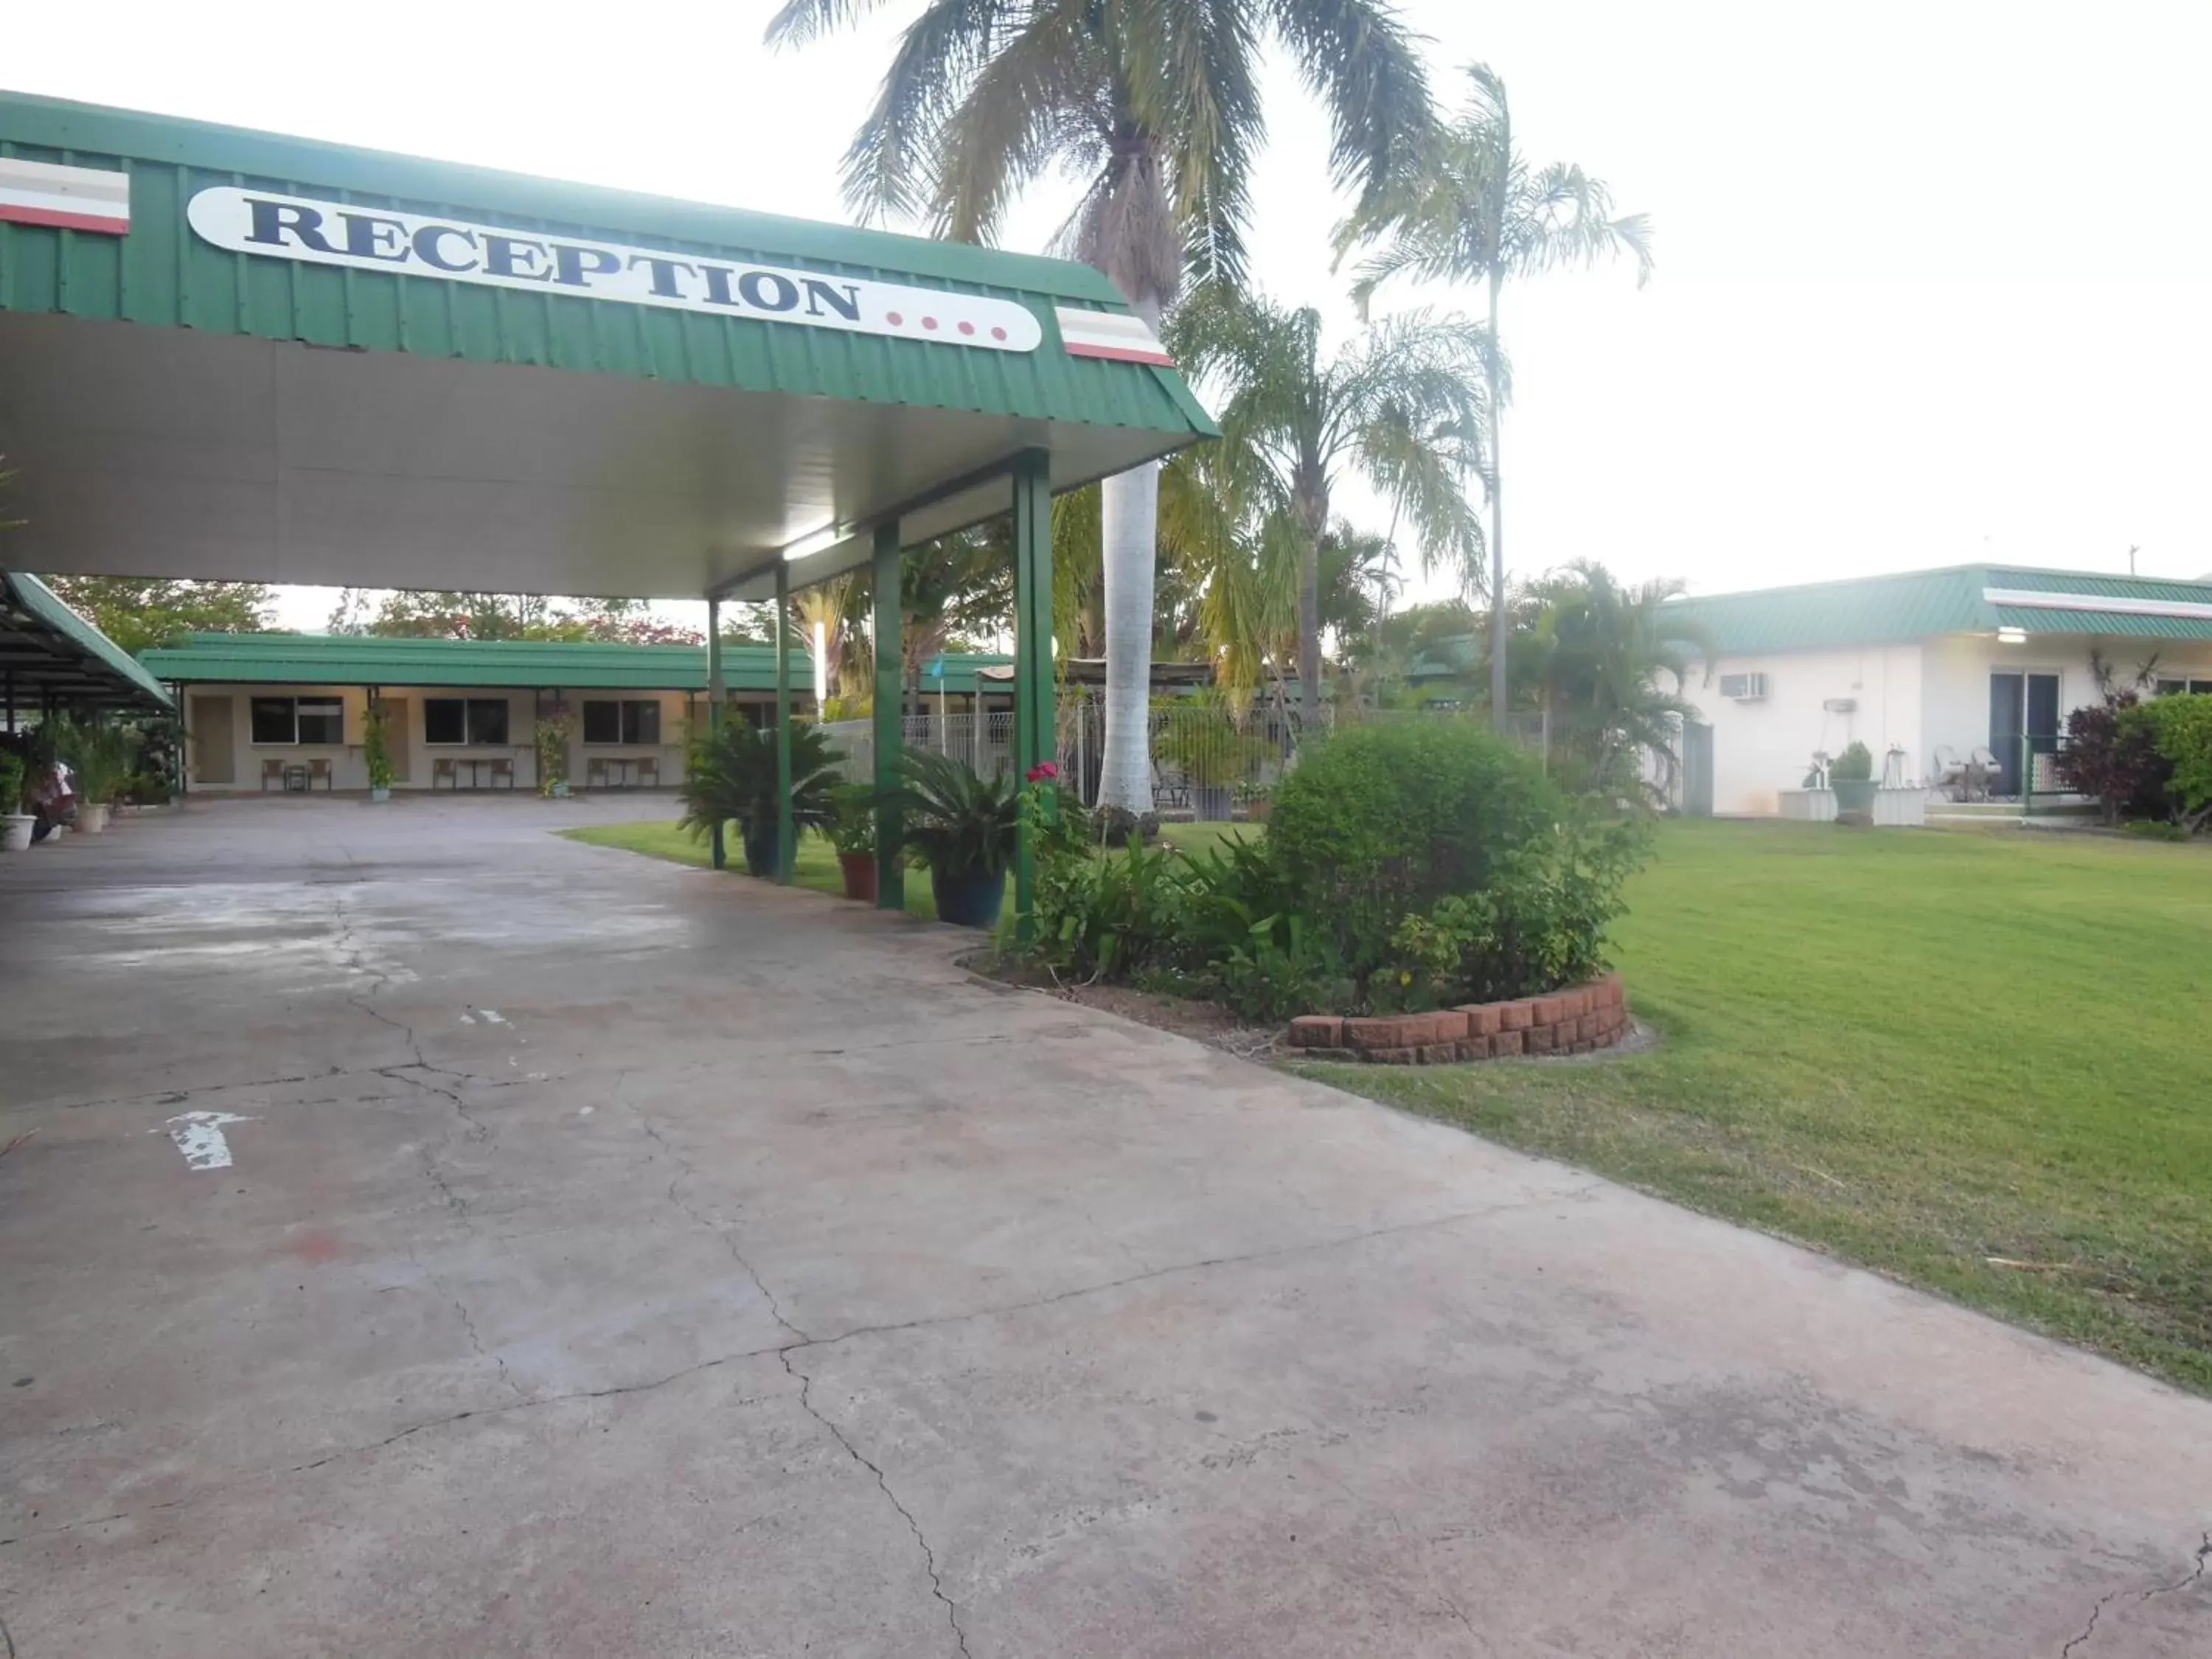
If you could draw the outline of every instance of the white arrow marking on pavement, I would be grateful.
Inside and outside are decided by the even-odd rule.
[[[222,1112],[194,1111],[167,1119],[165,1128],[185,1160],[189,1170],[204,1170],[231,1167],[233,1160],[222,1126],[254,1121],[247,1116]]]

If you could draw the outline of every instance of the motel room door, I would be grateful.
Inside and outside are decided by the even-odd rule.
[[[2036,755],[2056,753],[2058,736],[2060,677],[2056,673],[1999,672],[1990,674],[1990,750],[1998,763],[1999,781],[1995,794],[2016,798],[2021,792],[2022,734],[2032,739]]]
[[[191,781],[206,785],[229,785],[234,781],[234,701],[230,696],[193,696],[190,702]]]

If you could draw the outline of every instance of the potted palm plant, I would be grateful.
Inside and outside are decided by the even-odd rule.
[[[1870,824],[1876,791],[1872,753],[1864,743],[1854,740],[1828,768],[1828,784],[1836,799],[1838,821],[1856,824]]]
[[[27,768],[22,757],[9,750],[0,750],[0,848],[9,851],[27,850],[32,844],[36,817],[21,811]]]
[[[775,730],[732,719],[696,736],[690,745],[684,781],[678,793],[686,809],[680,823],[696,838],[706,839],[720,823],[738,823],[747,872],[757,877],[773,876],[780,866],[779,819],[781,799]],[[838,781],[838,751],[817,726],[795,720],[790,725],[792,817],[796,831],[829,830],[835,818],[834,792]]]
[[[74,790],[80,802],[75,828],[85,834],[100,834],[106,827],[113,803],[131,774],[132,745],[130,733],[110,720],[94,719],[71,721],[56,734],[56,752],[75,768]]]
[[[843,784],[833,790],[833,817],[829,831],[839,860],[847,899],[872,903],[878,896],[875,799],[873,792],[864,785]]]
[[[390,753],[386,711],[380,704],[369,709],[363,736],[363,750],[371,799],[374,802],[388,802],[396,772]]]
[[[902,848],[929,872],[939,919],[955,925],[986,928],[996,926],[1003,908],[1006,872],[1013,860],[1020,812],[1020,787],[1010,775],[1001,770],[987,779],[951,756],[927,750],[909,750],[905,757],[902,781],[894,790],[904,818]]]

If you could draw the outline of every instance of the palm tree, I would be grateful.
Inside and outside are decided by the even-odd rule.
[[[1600,562],[1580,560],[1531,588],[1541,606],[1528,639],[1528,653],[1557,744],[1584,763],[1595,782],[1619,794],[1633,793],[1645,754],[1656,759],[1663,784],[1670,781],[1678,760],[1674,744],[1681,720],[1696,712],[1680,695],[1695,659],[1711,663],[1716,647],[1711,633],[1668,603],[1686,589],[1680,580],[1656,580],[1626,587]]]
[[[1422,60],[1388,0],[924,0],[844,161],[847,198],[866,215],[923,218],[938,235],[991,241],[1018,193],[1045,173],[1073,170],[1089,182],[1057,247],[1103,270],[1156,331],[1192,271],[1205,283],[1242,282],[1252,161],[1264,135],[1257,58],[1270,35],[1285,48],[1330,112],[1334,181],[1370,198],[1422,143],[1433,120]],[[1143,816],[1152,810],[1147,719],[1160,468],[1153,463],[1109,480],[1102,495],[1107,727],[1101,805]],[[885,0],[786,0],[767,30],[771,44],[805,44],[878,10]]]
[[[793,607],[805,650],[815,659],[823,695],[817,718],[827,718],[823,711],[829,700],[844,696],[848,682],[857,687],[868,684],[872,655],[863,630],[872,585],[858,572],[852,572],[803,589],[793,596]]]
[[[1468,581],[1479,580],[1482,530],[1464,488],[1477,464],[1486,411],[1486,384],[1503,384],[1503,374],[1482,330],[1460,319],[1406,313],[1371,326],[1332,358],[1322,360],[1319,313],[1215,289],[1186,306],[1171,331],[1175,348],[1194,378],[1211,380],[1222,391],[1223,466],[1235,488],[1260,503],[1263,520],[1278,518],[1291,533],[1296,560],[1298,672],[1310,724],[1318,717],[1321,695],[1321,565],[1334,489],[1348,471],[1362,474],[1409,531],[1425,568],[1451,560]]]
[[[1436,134],[1432,149],[1385,191],[1370,196],[1338,231],[1339,258],[1356,246],[1382,240],[1382,250],[1361,266],[1353,293],[1364,311],[1378,287],[1397,276],[1486,283],[1491,336],[1498,338],[1501,289],[1508,278],[1569,266],[1587,266],[1625,252],[1634,255],[1639,288],[1653,270],[1650,223],[1644,214],[1614,216],[1609,189],[1574,165],[1558,163],[1535,169],[1516,150],[1504,83],[1485,64],[1468,68],[1472,94],[1458,119]],[[1492,384],[1486,476],[1490,504],[1491,592],[1504,592],[1498,386]],[[1493,604],[1491,659],[1492,718],[1501,724],[1507,719],[1507,611]]]

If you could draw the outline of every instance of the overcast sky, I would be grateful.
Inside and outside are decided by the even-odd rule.
[[[1984,558],[2124,572],[2131,543],[2147,574],[2211,572],[2211,219],[2204,203],[2212,106],[2197,85],[2212,36],[2212,8],[2172,3],[1853,0],[1850,4],[1405,0],[1449,97],[1457,65],[1481,58],[1504,74],[1531,159],[1579,161],[1657,223],[1659,273],[1640,293],[1625,268],[1509,289],[1504,331],[1520,386],[1505,436],[1510,562],[1525,572],[1589,556],[1630,576],[1678,575],[1702,592]],[[836,164],[915,0],[887,0],[878,24],[823,46],[772,57],[758,45],[767,0],[593,9],[382,0],[371,11],[287,3],[106,3],[90,14],[69,6],[12,7],[0,76],[12,88],[780,212],[842,218]],[[1321,307],[1340,332],[1352,323],[1328,258],[1324,125],[1293,76],[1277,65],[1256,201],[1253,266],[1278,298]],[[1064,191],[1031,203],[1007,240],[1036,248],[1066,209]],[[284,606],[291,625],[319,625],[328,599],[301,592]]]

